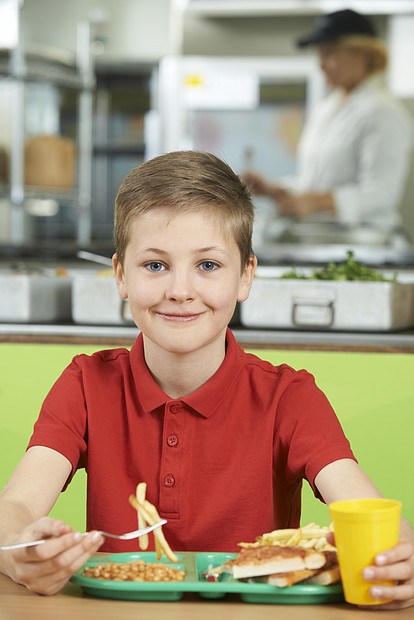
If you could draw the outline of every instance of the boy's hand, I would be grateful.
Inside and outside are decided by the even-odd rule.
[[[364,569],[363,576],[367,581],[379,581],[388,580],[397,582],[394,586],[378,585],[372,585],[369,590],[372,597],[378,599],[390,599],[392,602],[381,605],[381,609],[397,609],[414,605],[414,547],[410,542],[400,541],[396,546],[377,555],[375,559],[375,564]]]
[[[372,585],[369,591],[372,597],[376,599],[389,599],[390,602],[375,606],[376,609],[387,610],[404,608],[414,605],[414,546],[411,542],[400,541],[396,546],[377,555],[375,559],[375,565],[366,567],[363,571],[363,577],[368,581],[382,581],[387,580],[396,582],[394,586],[376,585]],[[334,534],[328,534],[327,539],[330,544],[335,545]],[[373,606],[361,606],[360,607],[372,610]]]
[[[28,527],[12,542],[24,542],[44,538],[51,538],[42,545],[1,552],[8,555],[6,560],[8,567],[8,573],[14,581],[26,586],[30,590],[40,594],[51,595],[60,591],[75,572],[97,551],[104,541],[103,537],[97,532],[92,532],[83,538],[79,532],[73,532],[71,528],[62,522],[47,517],[43,517]]]

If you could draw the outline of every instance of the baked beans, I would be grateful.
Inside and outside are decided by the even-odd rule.
[[[83,572],[83,576],[98,579],[120,581],[149,582],[174,582],[183,581],[185,576],[185,571],[179,569],[159,562],[146,563],[142,560],[135,560],[135,561],[124,563],[111,563],[101,564],[91,567],[86,566]]]

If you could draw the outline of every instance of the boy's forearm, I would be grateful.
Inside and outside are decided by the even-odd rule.
[[[27,507],[15,501],[8,499],[3,492],[0,496],[0,545],[13,544],[18,534],[33,522],[33,517]],[[10,576],[10,568],[9,564],[10,554],[6,551],[0,552],[0,572]]]
[[[7,544],[10,539],[10,537],[17,534],[35,520],[34,517],[25,505],[6,496],[0,495],[0,544]]]

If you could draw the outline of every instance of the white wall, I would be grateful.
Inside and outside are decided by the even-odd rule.
[[[183,23],[183,53],[191,55],[201,54],[210,55],[261,56],[279,56],[312,53],[312,51],[299,51],[295,43],[296,39],[313,29],[315,19],[315,15],[271,15],[264,17],[215,17],[203,16],[193,13],[188,13],[185,17]],[[385,16],[371,16],[381,37],[385,33],[387,21]]]
[[[40,44],[64,49],[74,53],[76,49],[76,30],[78,21],[87,18],[102,20],[95,28],[105,41],[105,50],[103,56],[97,59],[107,62],[153,62],[169,52],[170,39],[169,34],[170,0],[25,0],[23,8],[24,36],[25,45]]]
[[[390,51],[390,88],[401,97],[414,98],[414,72],[412,67],[412,63],[414,56],[414,15],[400,15],[391,17],[389,21],[388,46]]]

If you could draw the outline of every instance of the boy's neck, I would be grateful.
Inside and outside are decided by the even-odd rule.
[[[149,370],[155,382],[167,395],[174,399],[187,396],[194,392],[207,382],[215,373],[223,362],[225,355],[225,333],[223,338],[217,338],[202,350],[198,350],[185,354],[162,352],[144,337],[144,357]]]

